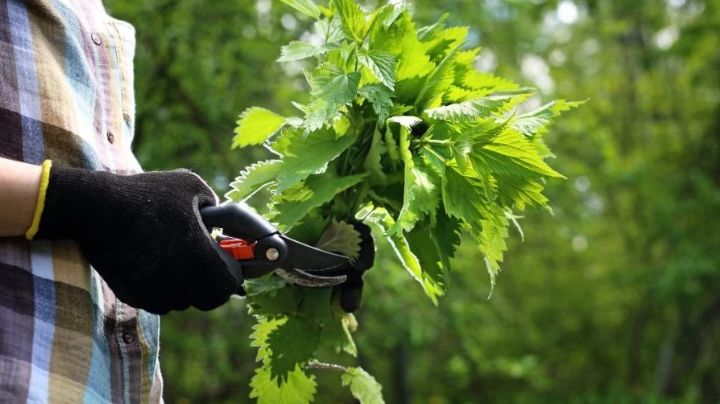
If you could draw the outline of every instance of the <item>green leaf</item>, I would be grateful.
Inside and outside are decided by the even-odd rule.
[[[433,72],[427,76],[419,93],[415,101],[416,109],[421,110],[438,106],[441,104],[444,94],[454,82],[455,72],[455,59],[454,54],[452,52],[441,61]]]
[[[400,152],[404,165],[404,186],[403,205],[396,222],[388,231],[391,234],[396,233],[402,230],[408,231],[412,229],[416,222],[429,213],[433,213],[439,202],[438,194],[439,190],[433,181],[432,177],[424,171],[423,164],[417,164],[410,150],[410,130],[405,126],[400,126]]]
[[[448,168],[442,180],[442,198],[445,209],[448,215],[468,222],[479,222],[481,218],[479,207],[484,203],[484,199],[479,191],[480,187],[474,179],[465,176],[460,173],[454,168]]]
[[[393,234],[389,234],[387,240],[395,252],[402,265],[418,283],[422,286],[425,293],[436,306],[438,303],[438,297],[444,293],[441,285],[436,281],[423,272],[423,270],[418,259],[412,251],[405,237],[402,233],[397,233]],[[395,222],[391,215],[383,208],[375,208],[366,218],[367,222],[378,225],[381,229],[386,230],[392,228]]]
[[[336,7],[342,23],[342,27],[347,37],[352,39],[358,43],[362,43],[369,28],[365,20],[365,15],[357,3],[353,0],[332,0],[332,2]]]
[[[237,202],[244,200],[250,197],[256,192],[272,182],[276,177],[282,165],[282,161],[278,160],[267,160],[252,164],[239,173],[241,174],[229,185],[233,188],[225,195],[227,199]]]
[[[564,100],[556,100],[548,103],[535,110],[518,115],[511,120],[511,126],[518,131],[527,137],[531,137],[550,124],[552,118],[559,116],[563,112],[567,111],[582,105],[584,101],[569,102]]]
[[[427,219],[417,224],[411,231],[406,234],[407,242],[419,261],[425,275],[432,279],[437,284],[444,287],[445,277],[449,269],[449,261],[447,258],[448,251],[441,251],[435,241],[436,237],[438,236],[432,227],[429,220]]]
[[[308,16],[316,19],[320,16],[321,12],[317,5],[311,0],[280,0],[284,3],[294,8],[304,14]]]
[[[357,95],[359,82],[361,76],[360,72],[344,73],[335,69],[321,69],[316,75],[309,77],[313,101],[304,108],[306,114],[304,126],[308,132],[319,129],[335,116],[344,105],[353,101]]]
[[[250,398],[256,398],[258,404],[275,404],[279,403],[288,404],[307,404],[312,402],[316,393],[316,388],[317,384],[314,376],[308,376],[299,366],[287,375],[287,381],[280,381],[277,377],[273,378],[269,367],[264,366],[257,369],[250,383],[251,389]]]
[[[372,137],[371,145],[364,163],[364,166],[368,173],[368,182],[383,184],[387,179],[382,167],[382,156],[386,151],[380,131],[376,127],[373,133],[373,139]]]
[[[311,321],[305,318],[297,316],[289,316],[285,322],[281,324],[272,331],[267,338],[267,342],[270,348],[270,355],[268,363],[271,371],[272,379],[277,378],[282,382],[288,381],[289,374],[298,366],[302,366],[306,362],[311,359],[320,344],[320,333],[321,329]]]
[[[485,264],[491,280],[491,288],[494,288],[496,277],[500,270],[500,264],[503,259],[503,254],[507,250],[506,239],[508,236],[508,230],[509,222],[503,209],[495,204],[483,206],[483,219],[479,222],[481,230],[476,238],[481,251],[484,255]]]
[[[369,374],[363,369],[359,367],[351,367],[346,370],[342,377],[342,384],[345,386],[349,386],[353,397],[358,400],[361,404],[385,404],[382,395],[382,386],[376,381],[374,377]]]
[[[235,134],[233,141],[232,147],[235,148],[261,144],[280,129],[286,122],[286,118],[271,111],[260,107],[251,107],[243,112],[237,122],[237,126],[234,132]]]
[[[471,123],[475,121],[479,118],[488,117],[493,113],[499,110],[509,99],[509,97],[484,97],[477,99],[443,106],[425,110],[425,114],[429,117],[436,120],[457,122],[464,123]]]
[[[377,116],[378,122],[384,122],[389,115],[392,108],[393,107],[392,94],[386,87],[380,85],[370,84],[359,89],[358,94],[366,99],[371,103],[374,112]]]
[[[306,137],[299,131],[285,135],[282,142],[278,142],[283,153],[283,162],[277,174],[278,192],[282,192],[297,184],[309,176],[321,170],[350,146],[356,138],[349,134],[336,138],[333,131],[326,129],[320,129],[310,134]]]
[[[317,46],[309,43],[298,41],[293,41],[281,48],[281,56],[276,60],[279,62],[288,62],[302,60],[311,57],[320,55],[328,51],[330,49],[325,46]]]
[[[270,334],[287,320],[286,318],[280,318],[272,319],[262,316],[257,316],[257,323],[252,327],[253,331],[250,336],[251,341],[250,346],[258,349],[256,357],[257,362],[267,363],[270,359],[271,351],[268,341]]]
[[[535,148],[521,133],[511,129],[504,130],[490,142],[480,147],[474,148],[471,157],[474,164],[494,173],[509,173],[528,176],[534,173],[553,178],[566,178],[544,162]]]
[[[396,58],[391,54],[387,52],[379,50],[372,50],[370,51],[364,51],[360,52],[360,62],[371,70],[376,78],[385,86],[390,90],[394,90],[395,82],[395,76]]]
[[[276,208],[279,213],[276,219],[279,225],[286,229],[291,227],[305,216],[313,209],[322,205],[330,201],[339,193],[360,182],[364,175],[357,175],[342,177],[335,177],[328,172],[324,175],[320,176],[312,176],[306,180],[304,189],[309,190],[309,196],[301,200],[293,200],[285,201],[281,200],[277,203]]]
[[[351,261],[355,261],[359,257],[361,239],[360,235],[351,224],[341,221],[332,221],[315,245],[318,248],[327,251],[338,253],[348,257]]]

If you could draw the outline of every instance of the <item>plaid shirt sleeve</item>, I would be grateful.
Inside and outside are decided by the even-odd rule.
[[[138,172],[140,168],[130,149],[134,128],[133,60],[135,43],[133,26],[108,16],[100,0],[0,0],[0,157],[38,164],[48,158],[59,164],[124,174]],[[162,402],[162,384],[158,360],[159,320],[157,316],[134,309],[120,302],[97,273],[84,260],[73,242],[29,242],[17,239],[0,239],[0,402],[114,402]]]

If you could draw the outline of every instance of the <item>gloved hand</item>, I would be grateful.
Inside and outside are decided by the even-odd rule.
[[[353,227],[360,233],[361,238],[359,258],[356,261],[339,270],[338,273],[347,274],[347,280],[342,284],[335,286],[335,290],[339,295],[339,299],[341,307],[345,312],[350,313],[355,311],[359,308],[361,301],[364,282],[362,277],[367,270],[371,269],[374,263],[375,255],[375,246],[370,227],[361,222],[352,222]]]
[[[122,302],[160,315],[172,310],[183,310],[191,306],[204,310],[216,308],[226,302],[232,294],[237,293],[242,281],[242,276],[238,263],[220,249],[203,224],[199,214],[199,208],[217,204],[217,197],[202,179],[189,171],[152,172],[126,176],[88,170],[54,166],[50,169],[42,213],[35,239],[70,239],[76,241],[84,256],[103,278]]]

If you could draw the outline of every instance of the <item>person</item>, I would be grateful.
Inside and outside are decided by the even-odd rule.
[[[158,358],[159,314],[191,307],[208,310],[221,306],[238,290],[237,263],[224,257],[200,219],[199,209],[219,203],[216,195],[200,177],[186,170],[144,173],[131,150],[135,122],[133,84],[134,27],[109,16],[100,0],[0,0],[0,402],[162,402],[162,382]],[[364,262],[343,285],[343,308],[356,310],[362,288],[361,273],[372,265],[374,247],[367,227],[363,235]]]

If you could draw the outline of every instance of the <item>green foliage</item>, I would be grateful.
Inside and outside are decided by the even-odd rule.
[[[381,391],[382,387],[371,375],[361,368],[348,368],[342,376],[342,382],[344,386],[349,386],[353,396],[362,404],[384,404]]]
[[[233,140],[233,147],[242,147],[261,144],[264,142],[282,127],[286,122],[286,118],[272,112],[263,108],[255,107],[247,110],[243,113],[237,123]]]
[[[322,10],[308,2],[286,2],[302,12],[317,19],[316,34],[327,41],[319,46],[295,41],[282,49],[279,61],[296,61],[313,57],[316,63],[305,74],[311,92],[306,104],[295,104],[305,115],[278,132],[289,121],[264,109],[251,108],[242,115],[234,144],[241,146],[262,143],[279,155],[278,159],[250,167],[235,180],[229,198],[253,202],[252,193],[265,187],[271,196],[255,203],[258,209],[296,237],[355,255],[357,251],[346,244],[358,238],[337,223],[358,217],[373,225],[376,235],[387,238],[399,261],[435,305],[445,292],[445,281],[458,241],[454,238],[464,228],[477,241],[493,285],[503,259],[512,211],[528,204],[546,205],[541,193],[546,179],[565,178],[543,161],[550,154],[538,146],[544,129],[558,112],[576,105],[561,102],[528,114],[517,114],[517,108],[532,91],[498,78],[476,73],[472,64],[476,51],[460,51],[468,33],[468,27],[446,27],[443,21],[417,30],[408,11],[401,5],[386,5],[366,15],[355,1],[335,0]],[[264,346],[256,337],[259,348],[268,350],[262,365],[282,381],[296,369],[302,372],[321,342],[313,336],[290,348],[291,335],[319,335],[315,317],[298,317],[293,313],[272,331]],[[353,378],[344,379],[356,396],[375,402],[380,389],[368,394],[369,376],[356,370]],[[248,295],[248,300],[260,319],[275,316],[267,296]],[[330,225],[320,238],[316,224]],[[342,229],[349,235],[338,238],[336,230]],[[331,27],[340,28],[340,32],[330,36]],[[255,392],[263,397],[263,389],[255,385]],[[281,290],[274,299],[288,298]],[[293,289],[302,302],[304,292]],[[436,236],[440,230],[448,233],[444,236]],[[253,303],[262,298],[263,305]]]

